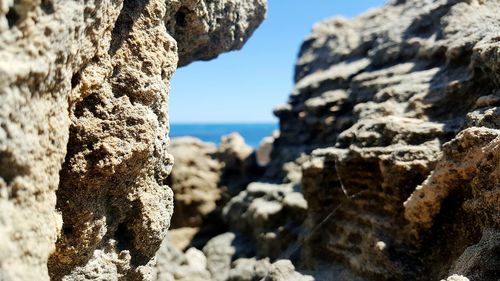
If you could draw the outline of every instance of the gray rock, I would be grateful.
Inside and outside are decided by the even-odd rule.
[[[272,264],[272,266],[268,274],[263,281],[282,281],[286,280],[295,281],[314,281],[314,278],[310,276],[304,275],[296,271],[292,263],[288,260],[279,260]]]
[[[243,258],[237,260],[233,262],[227,281],[255,281],[264,279],[268,275],[269,271],[272,266],[268,259],[258,260],[254,258],[248,259]]]
[[[301,193],[296,191],[292,184],[285,184],[279,185],[255,182],[248,185],[247,189],[231,199],[226,205],[223,210],[223,216],[232,229],[246,234],[253,238],[256,242],[258,256],[277,258],[285,254],[290,247],[294,244],[297,239],[299,230],[304,219],[307,209],[307,203]]]

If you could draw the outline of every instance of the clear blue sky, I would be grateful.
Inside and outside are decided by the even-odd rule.
[[[177,71],[172,81],[170,97],[170,122],[175,123],[226,123],[277,122],[276,118],[272,114],[273,107],[285,102],[293,87],[293,71],[298,51],[303,40],[310,32],[313,24],[323,19],[338,15],[346,17],[353,17],[369,9],[383,4],[384,0],[268,0],[268,13],[267,18],[241,50],[220,55],[217,59],[207,62],[195,62]]]

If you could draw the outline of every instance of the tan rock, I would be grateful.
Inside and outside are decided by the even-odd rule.
[[[265,1],[228,1],[212,4],[207,1],[196,1],[197,5],[189,16],[193,24],[186,28],[181,19],[182,7],[191,6],[194,1],[159,1],[79,1],[0,1],[0,229],[1,237],[0,272],[1,279],[12,280],[67,280],[115,280],[119,278],[130,280],[150,280],[152,260],[166,233],[173,207],[173,196],[165,181],[173,162],[167,151],[168,137],[167,103],[169,80],[178,64],[178,45],[182,48],[182,65],[192,60],[213,58],[220,52],[239,48],[263,19],[265,12]],[[232,8],[221,29],[218,20],[226,7]]]

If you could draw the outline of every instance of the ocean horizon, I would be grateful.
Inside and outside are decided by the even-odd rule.
[[[278,130],[279,128],[278,124],[269,122],[270,123],[172,123],[170,126],[170,136],[173,140],[175,138],[189,136],[194,137],[206,142],[210,142],[219,145],[221,137],[235,132],[239,133],[244,138],[246,143],[254,148],[257,148],[264,137],[271,136],[274,130]]]

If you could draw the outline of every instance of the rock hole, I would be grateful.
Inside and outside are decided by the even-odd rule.
[[[182,8],[176,13],[175,17],[176,21],[176,25],[183,28],[187,26],[186,14],[187,10],[184,8]]]
[[[73,231],[73,227],[69,226],[63,226],[63,234],[66,236],[70,236],[72,235],[74,230]]]
[[[77,117],[81,117],[84,115],[85,111],[87,111],[91,113],[95,116],[102,116],[100,108],[102,108],[103,104],[101,99],[98,93],[93,93],[86,97],[80,102],[75,105],[74,114]]]
[[[41,3],[41,9],[47,14],[53,14],[55,11],[54,5],[52,1],[53,0],[42,0]]]
[[[20,164],[15,160],[15,156],[12,152],[4,151],[0,151],[0,176],[4,181],[9,186],[16,177],[25,175],[28,171],[27,172],[27,167]]]
[[[81,79],[81,74],[82,73],[78,72],[74,74],[71,79],[71,86],[73,90],[79,83]]]
[[[117,246],[120,251],[127,250],[131,250],[132,248],[133,235],[132,234],[125,223],[122,223],[118,225],[117,230],[116,230],[114,235],[117,241]]]
[[[7,20],[8,22],[9,28],[11,28],[16,25],[20,18],[19,14],[17,13],[13,7],[11,7],[6,15]]]

